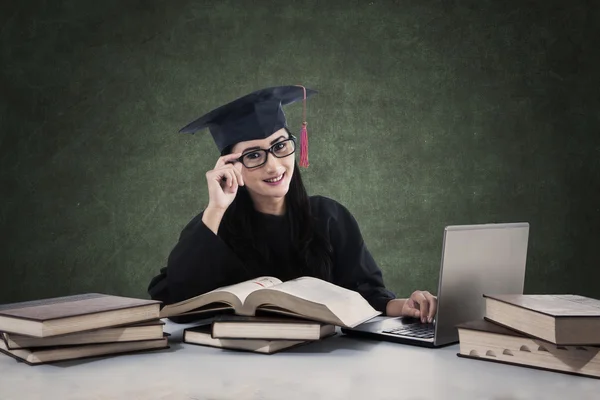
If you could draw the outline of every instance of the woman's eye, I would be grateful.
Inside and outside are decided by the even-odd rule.
[[[252,153],[249,153],[244,156],[247,159],[252,160],[260,157],[260,154],[256,152]]]
[[[274,150],[277,151],[283,150],[286,146],[286,144],[284,143],[279,143],[274,146]]]

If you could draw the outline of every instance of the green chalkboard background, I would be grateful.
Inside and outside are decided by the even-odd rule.
[[[415,288],[436,291],[444,226],[451,224],[528,221],[531,225],[526,283],[527,292],[573,292],[600,297],[600,68],[598,7],[584,1],[292,1],[116,1],[57,1],[15,1],[0,6],[0,116],[1,250],[0,303],[91,291],[146,297],[147,284],[163,265],[183,226],[207,204],[204,173],[214,165],[218,152],[209,134],[181,135],[176,130],[208,110],[257,89],[273,85],[302,84],[320,91],[308,104],[311,167],[302,172],[310,193],[331,196],[352,210],[390,288],[405,297]],[[302,106],[296,104],[286,109],[291,127],[300,129]]]

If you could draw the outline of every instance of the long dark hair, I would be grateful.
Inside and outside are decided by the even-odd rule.
[[[289,189],[285,197],[286,206],[285,213],[290,230],[280,234],[289,234],[291,240],[293,253],[291,258],[296,260],[294,267],[300,269],[293,272],[298,276],[304,275],[317,277],[326,280],[332,280],[332,248],[329,242],[316,228],[316,220],[311,210],[310,201],[301,176],[298,164],[295,162],[294,172],[290,181]],[[266,243],[255,240],[255,232],[257,228],[257,213],[249,193],[245,186],[239,187],[235,200],[228,208],[224,216],[219,230],[223,232],[225,239],[242,260],[247,259],[257,260],[258,263],[270,263],[273,258],[271,249]],[[221,156],[230,154],[233,146],[229,146],[221,152]],[[284,127],[290,138],[292,133]],[[253,264],[246,267],[252,268]]]

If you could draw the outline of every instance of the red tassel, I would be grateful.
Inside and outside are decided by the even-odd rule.
[[[306,116],[306,88],[300,85],[296,85],[302,87],[304,92],[303,105],[303,124],[301,129],[300,138],[301,142],[300,155],[300,167],[306,168],[309,166],[308,155],[308,138]]]
[[[303,125],[301,131],[301,138],[300,161],[300,166],[305,168],[309,166],[308,153],[308,138],[307,127],[306,129],[307,123],[303,121]]]

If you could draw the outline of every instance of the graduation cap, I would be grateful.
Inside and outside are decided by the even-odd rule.
[[[258,90],[217,108],[211,111],[182,128],[179,132],[191,134],[208,127],[220,152],[229,146],[240,142],[267,138],[280,129],[287,127],[286,119],[282,106],[303,100],[303,122],[301,132],[301,139],[300,166],[308,167],[308,139],[306,125],[306,99],[318,92],[298,85],[272,87]]]

